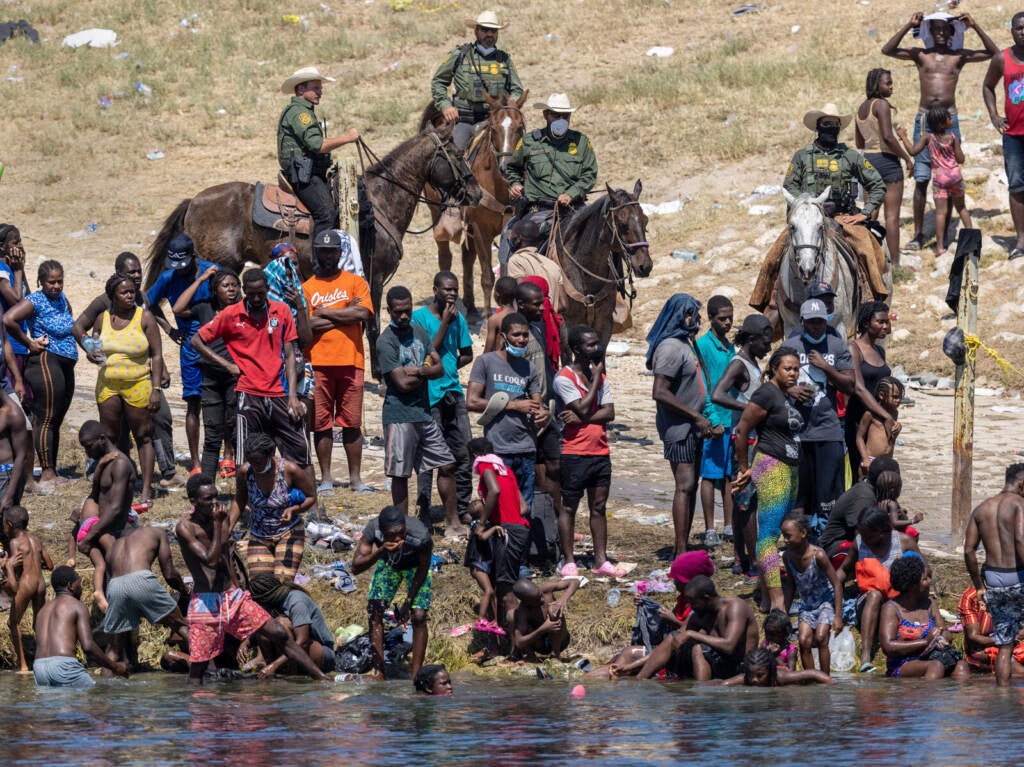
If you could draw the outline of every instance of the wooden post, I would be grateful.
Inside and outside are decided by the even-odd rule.
[[[959,545],[972,509],[972,491],[974,418],[974,405],[976,362],[974,354],[969,354],[964,364],[956,366],[953,448],[953,477],[951,511],[951,537],[954,545]],[[977,336],[979,280],[980,236],[976,239],[962,237],[968,230],[961,230],[958,245],[972,241],[978,243],[964,260],[962,285],[959,298],[957,324],[966,336]]]

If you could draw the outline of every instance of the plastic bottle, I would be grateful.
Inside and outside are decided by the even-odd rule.
[[[147,98],[153,95],[153,91],[151,87],[142,82],[137,82],[134,87],[142,96]]]
[[[621,596],[619,589],[615,588],[610,588],[607,593],[607,605],[612,608],[618,607]]]

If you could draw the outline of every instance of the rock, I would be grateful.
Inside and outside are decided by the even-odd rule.
[[[770,229],[755,240],[754,245],[760,249],[765,250],[771,246],[782,232],[782,227],[774,229]]]
[[[709,249],[702,255],[701,259],[703,263],[709,263],[723,256],[733,257],[740,251],[746,247],[745,241],[732,241],[714,247]]]
[[[930,351],[928,350],[923,350],[919,355],[918,360],[922,361],[926,359],[930,356]]]
[[[976,166],[966,166],[961,169],[964,181],[969,184],[974,183],[984,184],[988,179],[991,173],[987,168]]]
[[[923,260],[921,254],[914,252],[908,252],[900,254],[900,262],[902,267],[911,269],[915,271],[921,271],[923,264]],[[903,287],[901,284],[901,290]]]
[[[939,379],[934,373],[926,372],[911,377],[911,380],[915,380],[923,387],[930,387],[934,386],[938,383]]]
[[[1003,199],[1007,199],[1007,192],[1008,184],[1006,174],[1004,168],[999,168],[992,171],[988,179],[985,183],[983,194],[986,197],[990,196]]]
[[[741,292],[737,289],[728,285],[714,287],[713,294],[721,295],[727,298],[732,299],[736,298]]]
[[[905,369],[902,365],[897,365],[891,369],[891,375],[901,382],[905,383],[908,379]]]
[[[943,299],[935,295],[929,295],[925,297],[925,302],[927,309],[935,313],[941,317],[950,312],[949,308],[945,303]]]
[[[900,328],[892,332],[891,337],[895,342],[901,342],[907,340],[911,335],[910,330],[906,328]]]
[[[993,340],[1009,343],[1015,343],[1024,340],[1024,335],[1004,331],[993,336]],[[1020,306],[1017,311],[1024,311],[1024,306]]]

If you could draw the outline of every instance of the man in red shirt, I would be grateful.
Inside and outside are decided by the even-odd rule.
[[[249,269],[241,276],[244,300],[224,309],[194,335],[191,342],[199,354],[211,362],[223,366],[231,375],[239,377],[236,387],[238,398],[237,460],[242,463],[244,441],[249,434],[266,433],[274,439],[283,457],[305,467],[311,464],[302,411],[296,392],[296,364],[293,343],[298,336],[291,311],[285,303],[268,300],[266,274],[260,269]],[[212,351],[207,344],[218,338],[223,340],[234,362],[230,362]]]

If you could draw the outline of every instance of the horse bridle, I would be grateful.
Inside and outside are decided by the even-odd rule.
[[[435,150],[428,167],[428,174],[440,155],[446,161],[453,176],[459,184],[459,189],[455,198],[456,204],[460,206],[464,202],[467,192],[467,180],[474,176],[466,161],[461,157],[462,170],[450,154],[446,146],[446,142],[441,140],[436,132],[430,130],[428,134],[435,145]],[[364,155],[378,165],[382,160],[368,147],[361,137],[357,144],[363,175],[373,175],[393,184],[416,198],[418,202],[434,205],[435,201],[427,198],[421,193],[414,190],[385,173],[366,166]],[[446,192],[442,192],[442,199],[449,197]]]
[[[800,250],[807,249],[811,249],[815,251],[815,264],[822,258],[821,248],[821,244],[794,244],[791,237],[790,239],[790,243],[795,254],[798,254]],[[812,204],[817,208],[824,218],[826,218],[824,207],[819,203],[809,202],[805,204]]]

